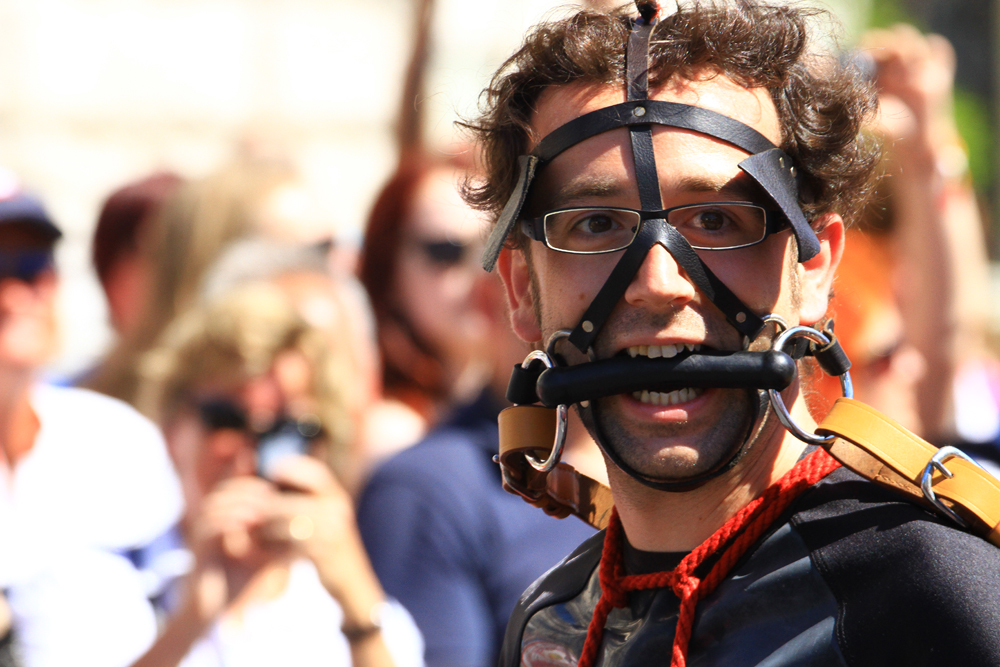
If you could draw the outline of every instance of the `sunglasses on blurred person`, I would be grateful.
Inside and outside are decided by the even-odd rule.
[[[309,455],[313,444],[323,433],[322,425],[316,415],[305,415],[297,419],[284,415],[277,416],[272,423],[262,428],[255,428],[244,408],[232,400],[221,396],[194,401],[201,423],[210,431],[229,429],[246,433],[254,440],[257,460],[257,474],[266,479],[273,479],[273,473],[280,462],[289,456]]]
[[[34,282],[43,273],[54,267],[53,256],[50,250],[34,249],[25,249],[0,249],[0,280],[10,278],[29,283]]]
[[[449,240],[425,239],[417,239],[414,243],[428,263],[437,268],[442,269],[454,267],[462,264],[468,259],[471,248],[469,244],[457,243]]]

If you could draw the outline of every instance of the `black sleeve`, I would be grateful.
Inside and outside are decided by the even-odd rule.
[[[600,560],[605,532],[601,530],[582,543],[576,550],[543,575],[525,591],[511,615],[502,644],[498,663],[499,667],[518,667],[520,662],[522,638],[526,624],[539,609],[573,598],[583,590]]]
[[[811,551],[813,560],[838,601],[837,641],[850,667],[897,665],[1000,665],[1000,550],[982,539],[952,527],[942,519],[871,484],[857,480],[852,497],[823,502],[822,495],[843,484],[817,490],[811,500],[815,506],[797,514],[793,523]]]

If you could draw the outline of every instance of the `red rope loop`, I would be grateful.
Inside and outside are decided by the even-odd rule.
[[[671,667],[685,667],[688,644],[692,633],[697,603],[713,591],[743,555],[798,496],[840,465],[822,449],[818,449],[799,462],[785,475],[742,509],[670,571],[638,575],[625,575],[622,552],[623,534],[617,510],[613,508],[605,537],[599,569],[601,594],[588,627],[587,634],[577,667],[592,667],[596,661],[610,609],[628,606],[628,592],[669,587],[679,599],[680,607],[672,654]],[[725,551],[702,580],[694,576],[695,570],[722,547]]]

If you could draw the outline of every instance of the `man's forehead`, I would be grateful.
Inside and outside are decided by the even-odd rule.
[[[663,85],[650,91],[650,99],[682,103],[711,110],[739,121],[755,129],[777,145],[781,143],[780,126],[776,109],[766,88],[745,88],[723,74],[706,71],[693,79],[675,76]],[[533,136],[530,151],[544,137],[565,123],[587,113],[627,101],[623,86],[586,82],[575,82],[569,84],[549,87],[539,96],[532,119]]]

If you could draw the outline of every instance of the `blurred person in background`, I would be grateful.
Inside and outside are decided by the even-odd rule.
[[[152,346],[169,323],[194,302],[206,271],[215,262],[222,251],[233,240],[260,233],[276,240],[319,241],[329,237],[330,231],[317,216],[311,214],[308,193],[296,169],[285,160],[244,154],[212,175],[183,184],[164,203],[155,224],[140,245],[141,261],[151,267],[148,292],[132,329],[123,336],[100,365],[84,382],[84,386],[134,404],[138,384],[137,363],[142,354]]]
[[[183,485],[187,507],[180,532],[194,558],[190,573],[166,598],[172,614],[162,635],[136,666],[293,665],[409,666],[421,664],[422,642],[412,619],[399,604],[387,598],[369,563],[355,525],[352,501],[338,480],[355,425],[346,404],[359,379],[345,370],[344,360],[351,357],[348,340],[331,347],[329,333],[308,324],[289,302],[287,293],[273,285],[261,283],[239,287],[189,311],[168,328],[160,342],[143,358],[142,402],[160,419]]]
[[[982,223],[968,170],[968,161],[953,111],[954,51],[946,39],[938,35],[923,35],[910,25],[897,25],[890,29],[870,31],[862,38],[860,49],[879,91],[880,113],[873,131],[884,140],[884,173],[880,196],[857,229],[850,230],[834,290],[833,310],[837,333],[853,363],[851,371],[856,397],[891,416],[915,432],[939,445],[995,441],[1000,427],[996,398],[991,394],[985,377],[997,373],[986,349],[989,291],[988,263]],[[839,395],[839,383],[828,378],[821,381],[822,392],[827,402]],[[990,444],[981,453],[997,461],[999,452]]]
[[[97,222],[92,245],[92,261],[106,298],[111,326],[119,336],[129,336],[134,333],[150,293],[152,263],[150,258],[139,250],[144,245],[142,239],[150,234],[160,210],[166,200],[182,183],[181,177],[171,172],[158,172],[126,184],[110,194],[103,203]]]
[[[268,282],[282,290],[302,319],[328,335],[330,352],[344,376],[353,378],[352,390],[343,396],[350,423],[358,424],[336,467],[339,481],[355,496],[365,471],[366,451],[364,436],[370,429],[364,426],[382,413],[373,412],[381,397],[380,366],[376,344],[374,318],[364,288],[355,277],[330,266],[328,244],[302,244],[276,241],[265,237],[256,236],[235,241],[224,250],[219,259],[206,275],[199,298],[209,302],[240,286],[260,282]]]
[[[427,430],[458,406],[474,400],[485,382],[483,351],[487,321],[470,303],[477,282],[483,279],[476,263],[481,245],[482,216],[463,204],[457,188],[472,164],[466,152],[446,160],[423,151],[404,152],[400,163],[376,199],[367,224],[359,267],[360,279],[368,291],[376,318],[385,396],[392,401],[383,406],[382,426],[368,437],[377,459],[417,441]]]
[[[413,298],[428,298],[427,308],[441,302],[442,325],[457,318],[484,324],[490,351],[483,357],[488,366],[488,382],[476,399],[457,408],[416,445],[403,450],[377,467],[359,499],[358,522],[375,570],[387,591],[411,610],[426,641],[425,660],[429,666],[469,667],[495,664],[507,622],[522,591],[595,531],[577,519],[558,520],[502,489],[499,466],[492,461],[499,448],[497,421],[500,410],[508,405],[504,396],[513,365],[521,363],[531,349],[511,332],[502,287],[496,275],[486,274],[477,265],[436,266],[418,248],[414,249],[403,230],[400,249],[410,246],[407,271],[431,275],[413,279],[415,288],[436,280],[470,281],[458,300],[447,302],[428,293]],[[573,412],[564,459],[595,477],[606,480],[605,460]],[[442,242],[442,228],[433,235],[426,227],[416,226],[421,242]],[[457,198],[457,179],[453,176],[441,182],[453,188]],[[435,201],[452,203],[451,196],[440,191]],[[413,306],[414,319],[418,318],[420,305]],[[475,272],[447,277],[447,272]],[[451,216],[458,220],[470,215],[455,213]],[[395,298],[411,291],[399,289]]]
[[[22,191],[11,174],[0,174],[0,470],[0,586],[9,603],[11,639],[7,644],[17,662],[25,667],[58,667],[71,664],[101,667],[124,667],[141,654],[157,634],[154,610],[148,598],[157,585],[154,572],[138,570],[144,548],[166,533],[180,516],[182,500],[179,485],[157,427],[124,403],[85,390],[47,385],[38,380],[39,371],[58,348],[56,305],[58,281],[53,261],[53,246],[61,235],[38,200]]]

